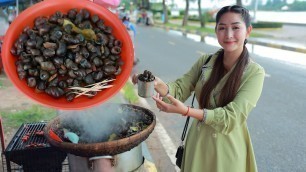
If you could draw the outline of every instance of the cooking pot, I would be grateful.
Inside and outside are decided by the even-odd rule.
[[[69,168],[71,172],[120,172],[133,171],[137,169],[143,164],[144,160],[144,158],[142,152],[142,144],[139,144],[139,145],[135,147],[129,151],[116,155],[112,156],[100,156],[88,158],[89,157],[82,157],[71,154],[68,154]]]

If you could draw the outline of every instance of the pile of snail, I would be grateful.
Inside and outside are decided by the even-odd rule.
[[[155,76],[149,71],[147,70],[143,70],[145,71],[141,74],[139,74],[138,79],[144,82],[151,82],[155,80]]]
[[[96,14],[91,15],[89,11],[85,9],[70,9],[66,15],[61,12],[57,12],[49,17],[42,16],[35,19],[33,27],[25,27],[11,49],[11,53],[17,58],[16,67],[18,75],[21,80],[25,79],[28,86],[35,89],[37,93],[45,93],[55,98],[65,97],[69,101],[73,101],[77,94],[68,87],[85,87],[106,80],[114,80],[121,72],[121,66],[124,65],[120,55],[123,43],[112,35],[112,28],[105,25],[103,20]],[[97,94],[97,91],[92,91],[86,96],[91,97]]]

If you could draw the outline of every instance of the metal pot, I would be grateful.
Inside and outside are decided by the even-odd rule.
[[[120,172],[133,171],[137,169],[143,164],[144,160],[144,158],[142,152],[142,144],[139,144],[139,145],[135,147],[129,151],[119,154],[112,156],[100,156],[92,157],[90,158],[77,156],[72,154],[68,154],[69,168],[71,172]]]

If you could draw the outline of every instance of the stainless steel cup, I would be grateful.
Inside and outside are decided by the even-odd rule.
[[[152,97],[154,94],[154,81],[149,82],[145,82],[138,79],[138,94],[140,97],[147,98]]]

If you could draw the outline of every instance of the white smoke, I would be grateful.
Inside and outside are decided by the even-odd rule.
[[[79,111],[60,111],[60,119],[62,127],[69,130],[70,132],[74,132],[78,135],[80,139],[79,143],[95,143],[109,140],[110,135],[114,133],[114,131],[121,131],[123,126],[128,126],[128,123],[137,118],[143,116],[140,111],[135,111],[135,109],[130,108],[127,106],[123,106],[120,104],[104,104],[97,107],[92,108]]]

